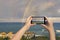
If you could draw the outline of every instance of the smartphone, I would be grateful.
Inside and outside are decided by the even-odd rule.
[[[45,24],[46,23],[45,20],[46,20],[45,17],[41,16],[32,16],[31,24]]]

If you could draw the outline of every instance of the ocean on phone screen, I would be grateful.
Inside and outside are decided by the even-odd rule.
[[[6,33],[11,32],[15,33],[24,26],[24,23],[19,22],[21,23],[17,22],[0,22],[0,32],[8,32]],[[27,31],[35,32],[37,36],[38,35],[48,35],[49,34],[47,30],[45,29],[40,25],[36,25],[32,27]],[[57,36],[60,36],[60,23],[54,23],[54,28]]]

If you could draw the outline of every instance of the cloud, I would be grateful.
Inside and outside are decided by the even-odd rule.
[[[55,3],[51,2],[46,2],[41,4],[40,5],[40,10],[44,10],[55,5]]]
[[[5,18],[3,19],[8,18],[13,18],[13,19],[17,18],[15,19],[19,18],[19,19],[23,17],[24,15],[25,18],[31,15],[37,15],[41,16],[39,15],[47,16],[60,17],[60,13],[57,12],[57,8],[59,7],[60,9],[60,6],[57,4],[60,4],[59,2],[60,2],[60,1],[57,1],[52,2],[52,0],[47,1],[45,0],[40,1],[42,0],[0,0],[0,18]]]
[[[15,18],[4,18],[6,19],[1,18],[0,21],[1,22],[24,22],[26,20],[22,21],[22,19],[17,19],[19,18],[15,19],[17,18],[13,19]]]
[[[25,0],[7,0],[3,1],[5,0],[0,0],[0,18],[11,18],[9,17],[16,18],[21,18],[23,15],[23,13],[26,3],[29,1]]]
[[[28,14],[29,14],[30,8],[32,1],[33,0],[30,0],[27,5],[24,11],[23,18]]]
[[[36,5],[33,3],[37,1],[32,2],[31,0],[30,3],[29,2],[26,8],[24,13],[24,17],[27,17],[31,15],[40,15],[40,11],[41,12],[55,5],[56,4],[52,2],[48,2],[40,3],[42,4],[38,3],[37,5],[36,3]],[[34,4],[33,6],[31,5]],[[38,4],[40,4],[39,6]],[[44,14],[43,13],[43,15],[44,15]]]
[[[60,15],[60,9],[59,9],[57,11]]]
[[[50,17],[49,20],[52,20],[54,22],[60,22],[60,17]]]

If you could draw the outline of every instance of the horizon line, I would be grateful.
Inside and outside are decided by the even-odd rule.
[[[1,17],[0,22],[25,22],[26,21],[26,17],[25,19],[21,18],[20,19],[18,18],[2,18]],[[49,19],[54,21],[55,22],[60,22],[60,17],[49,17]]]

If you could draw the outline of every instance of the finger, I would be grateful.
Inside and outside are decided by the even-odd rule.
[[[45,19],[48,20],[48,19],[45,15]]]
[[[33,17],[31,16],[27,18],[29,19],[27,20],[29,20]]]
[[[28,17],[27,21],[25,22],[30,22],[31,23],[32,18],[30,17],[32,16]]]
[[[50,23],[49,19],[45,16],[45,19],[48,24]]]
[[[29,20],[31,23],[32,17],[32,16],[30,16]]]
[[[31,24],[31,26],[37,25],[35,24]]]
[[[28,21],[31,23],[32,18]]]
[[[26,21],[30,20],[32,17],[31,16],[27,18]]]
[[[48,27],[46,25],[42,24],[41,24],[44,28],[48,29]]]

